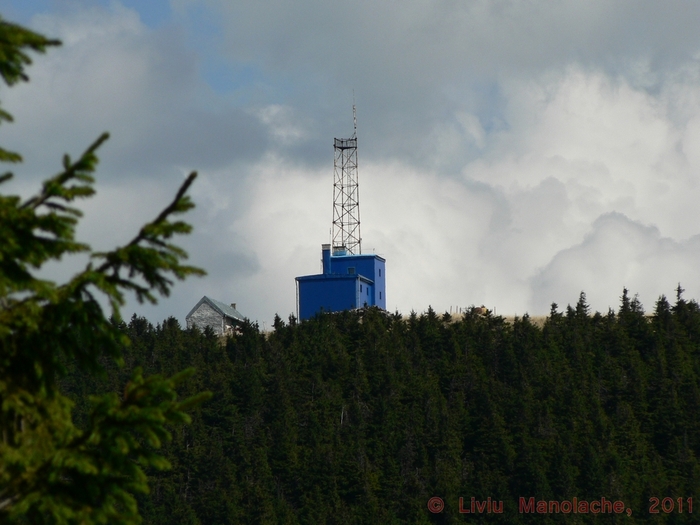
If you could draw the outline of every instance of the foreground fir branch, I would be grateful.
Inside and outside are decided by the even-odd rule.
[[[188,254],[170,241],[174,235],[190,233],[191,225],[173,218],[194,207],[186,193],[197,174],[191,172],[168,207],[142,228],[130,243],[108,252],[93,253],[88,245],[75,240],[75,231],[81,212],[71,205],[75,200],[92,196],[97,150],[108,137],[105,132],[75,162],[65,155],[61,172],[46,181],[37,195],[23,202],[18,196],[0,194],[0,387],[0,522],[61,523],[137,523],[141,521],[134,494],[149,492],[144,468],[165,469],[170,465],[156,450],[171,437],[168,426],[190,422],[186,411],[209,396],[206,392],[179,401],[175,388],[194,372],[190,368],[169,378],[154,376],[145,378],[137,368],[121,394],[113,393],[91,398],[92,408],[86,430],[75,427],[72,416],[73,403],[58,389],[58,380],[66,374],[65,362],[84,373],[102,373],[101,357],[107,356],[121,363],[121,349],[129,345],[129,338],[117,328],[126,293],[133,292],[139,301],[156,302],[156,294],[167,296],[175,279],[204,274],[203,270],[182,263]],[[0,19],[0,73],[8,86],[27,78],[23,68],[31,62],[24,50],[43,52],[47,46],[59,43]],[[91,261],[84,270],[62,285],[38,278],[33,273],[47,263],[75,253],[89,253]],[[108,300],[114,322],[106,317],[96,298],[100,295]],[[19,154],[0,149],[0,160],[15,162],[22,160]],[[0,176],[0,185],[13,178],[11,172]],[[0,109],[0,120],[11,121],[11,116]]]

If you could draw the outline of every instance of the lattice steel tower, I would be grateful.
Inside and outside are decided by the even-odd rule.
[[[333,253],[341,254],[345,251],[349,254],[360,255],[361,251],[358,168],[357,153],[357,131],[355,105],[353,103],[353,117],[354,131],[352,137],[348,139],[334,139],[334,175],[333,208],[332,241]]]

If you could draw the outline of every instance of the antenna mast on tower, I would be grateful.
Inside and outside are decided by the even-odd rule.
[[[353,117],[354,131],[352,137],[348,139],[334,139],[334,175],[333,208],[332,241],[333,253],[361,254],[358,166],[357,155],[357,133],[356,110],[353,99]]]

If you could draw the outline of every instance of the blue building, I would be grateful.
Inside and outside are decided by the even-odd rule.
[[[375,254],[351,254],[337,246],[331,254],[330,244],[323,244],[322,249],[322,260],[323,274],[296,277],[298,317],[302,320],[312,317],[320,311],[333,312],[370,306],[386,309],[386,290],[385,259]]]
[[[352,137],[345,139],[334,138],[333,217],[331,235],[332,244],[322,244],[322,274],[296,277],[297,297],[297,315],[302,320],[308,319],[319,312],[334,312],[372,306],[386,309],[385,272],[385,259],[376,255],[362,254],[360,228],[359,191],[357,144],[357,128],[355,114],[355,106],[353,106],[354,131]]]

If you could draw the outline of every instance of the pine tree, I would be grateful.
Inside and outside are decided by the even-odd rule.
[[[134,494],[149,491],[144,468],[167,469],[168,463],[157,450],[170,436],[167,426],[189,421],[185,411],[205,398],[205,393],[180,401],[174,388],[194,372],[188,369],[169,378],[158,376],[145,377],[137,367],[120,394],[113,392],[92,398],[90,413],[82,429],[72,419],[74,403],[59,390],[59,379],[65,375],[68,363],[85,375],[104,372],[104,356],[122,364],[122,348],[130,343],[119,316],[127,292],[133,292],[138,300],[156,302],[156,294],[168,295],[174,279],[203,274],[203,270],[182,264],[187,253],[169,241],[175,235],[190,233],[190,225],[170,218],[194,207],[185,193],[197,175],[193,173],[186,179],[171,204],[149,223],[127,245],[99,254],[74,238],[80,211],[70,205],[74,200],[93,196],[93,173],[98,160],[95,152],[109,136],[103,133],[75,162],[65,155],[61,172],[45,182],[37,195],[23,202],[18,196],[0,194],[0,388],[0,521],[28,520],[32,524],[53,523],[137,523],[141,521]],[[60,43],[0,19],[0,74],[8,86],[28,80],[23,68],[31,63],[28,51],[40,52]],[[34,271],[73,252],[91,255],[86,268],[63,285],[36,278]],[[106,317],[95,296],[101,293],[111,306],[112,319]],[[0,161],[19,162],[21,155],[0,148]],[[0,109],[0,121],[11,122],[12,116]],[[0,176],[0,184],[12,178],[11,172]]]

